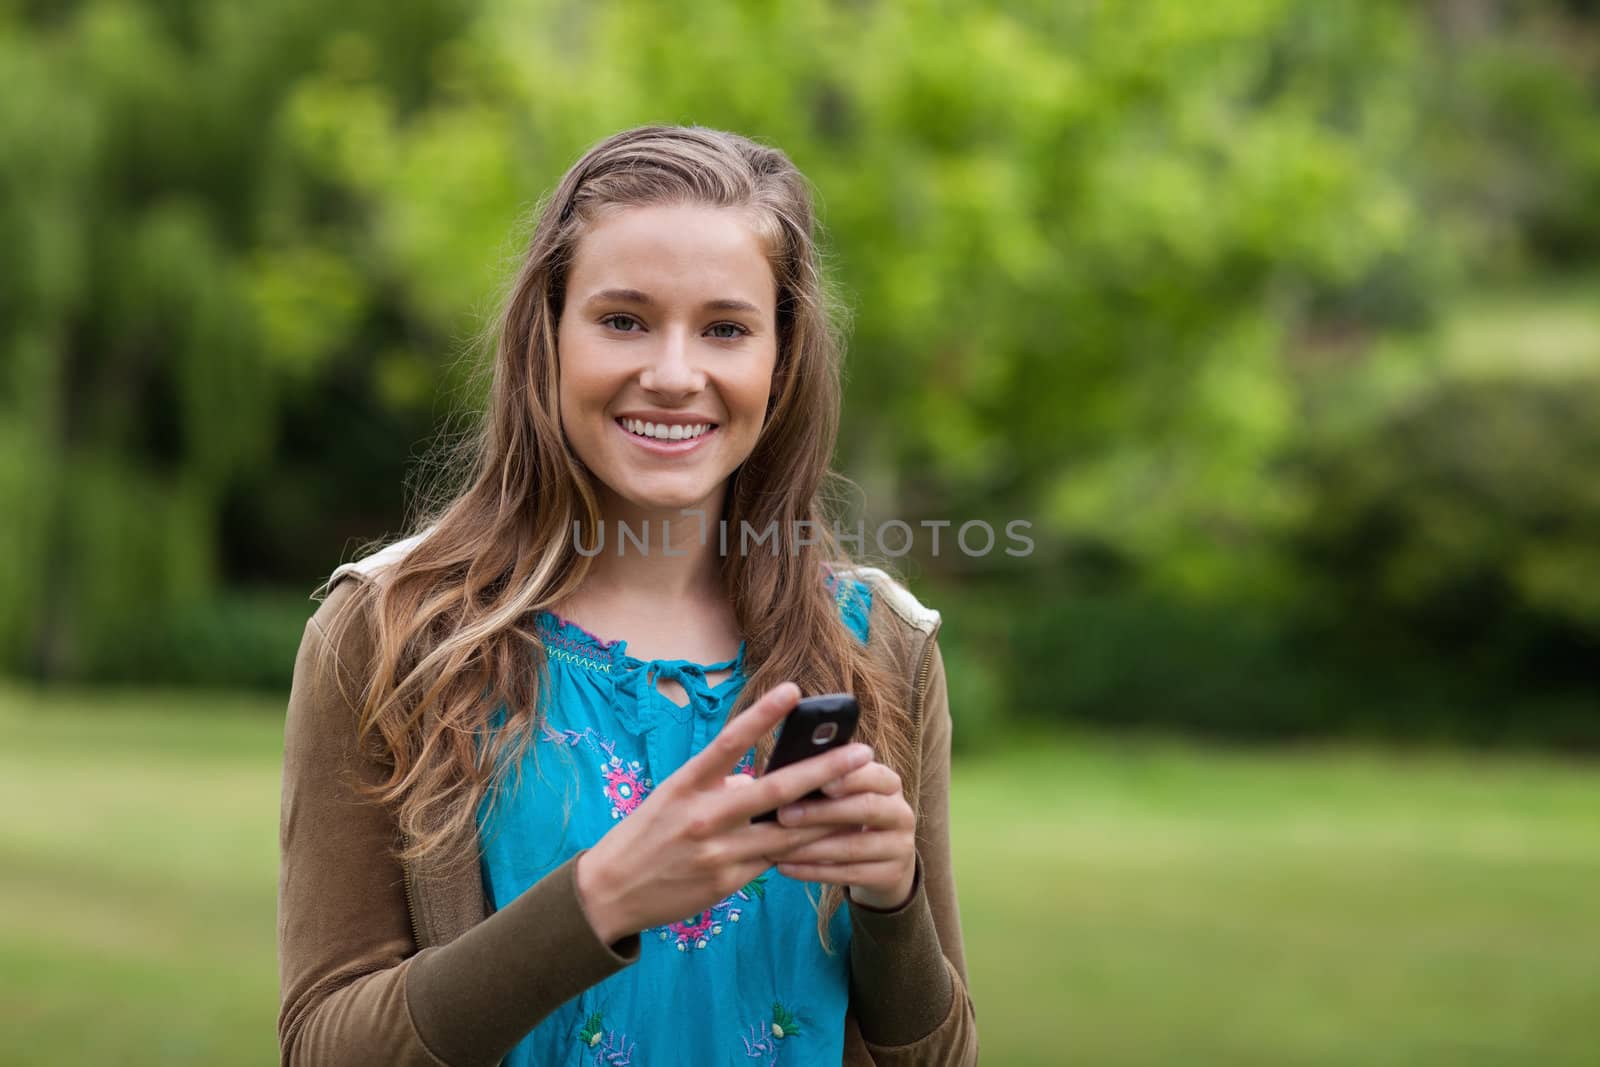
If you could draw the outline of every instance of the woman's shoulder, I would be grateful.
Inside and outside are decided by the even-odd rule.
[[[339,565],[311,595],[319,604],[307,623],[307,640],[335,653],[335,659],[347,669],[358,670],[367,664],[375,643],[372,615],[376,599],[373,595],[385,582],[393,566],[414,549],[427,534],[427,530],[394,542],[357,560]]]
[[[862,565],[854,565],[840,569],[836,572],[841,580],[857,583],[869,592],[874,618],[882,617],[888,619],[899,629],[931,637],[941,625],[942,619],[940,612],[924,604],[900,581],[880,568]]]
[[[340,582],[346,579],[355,579],[381,584],[391,567],[407,556],[427,536],[429,529],[394,542],[357,560],[342,564],[335,568],[317,592],[326,594],[330,599]]]

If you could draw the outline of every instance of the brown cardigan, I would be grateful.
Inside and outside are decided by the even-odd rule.
[[[600,941],[580,909],[572,859],[495,913],[489,913],[474,842],[463,842],[448,874],[410,868],[392,857],[399,833],[392,813],[357,796],[349,780],[378,781],[382,770],[357,751],[355,710],[340,696],[331,663],[348,672],[368,662],[371,635],[358,626],[333,658],[316,654],[330,648],[324,624],[347,598],[355,580],[376,580],[376,557],[334,573],[331,593],[306,625],[287,711],[281,811],[278,940],[281,998],[277,1029],[283,1066],[396,1065],[403,1067],[494,1067],[532,1027],[559,1005],[638,959],[638,935],[609,946]],[[911,715],[921,763],[906,792],[917,812],[918,874],[912,900],[894,912],[879,912],[851,903],[851,1003],[845,1021],[844,1065],[975,1064],[979,1040],[966,975],[948,833],[950,717],[943,664],[935,638],[941,619],[881,572],[863,567],[857,574],[874,588],[868,639],[883,646],[913,681]]]

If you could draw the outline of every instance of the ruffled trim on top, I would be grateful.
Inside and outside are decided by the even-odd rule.
[[[737,674],[742,668],[747,644],[742,640],[734,658],[716,663],[702,664],[683,659],[641,660],[628,654],[626,641],[622,639],[608,640],[601,638],[579,625],[547,610],[537,613],[536,623],[537,629],[549,655],[601,673],[612,674],[648,667],[677,668],[707,674],[730,670]]]
[[[628,654],[626,640],[606,640],[553,612],[545,610],[537,613],[537,630],[550,656],[604,674],[615,674],[647,667],[675,668],[690,673],[710,674],[731,669],[736,677],[743,669],[747,643],[741,640],[735,658],[707,665],[681,659],[643,661]],[[830,571],[825,577],[825,585],[833,595],[842,620],[861,643],[866,644],[869,636],[873,591],[869,585],[855,578],[841,578]]]
[[[580,626],[548,611],[537,613],[536,628],[548,656],[597,672],[610,674],[613,664],[612,642],[604,641]]]

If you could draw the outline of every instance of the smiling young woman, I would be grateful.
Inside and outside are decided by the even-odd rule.
[[[648,126],[609,137],[574,164],[544,209],[499,324],[489,404],[459,484],[400,541],[334,572],[301,646],[286,724],[279,895],[280,1047],[284,1064],[524,1065],[562,1063],[968,1064],[978,1055],[947,837],[950,715],[937,635],[940,618],[880,570],[851,566],[819,506],[839,417],[841,348],[824,300],[808,185],[783,153],[727,132]],[[802,693],[853,692],[862,712],[856,743],[756,778],[777,726]],[[664,534],[644,551],[582,551],[600,530],[624,525]],[[717,521],[777,534],[752,552],[705,535]],[[779,807],[775,823],[750,818]]]

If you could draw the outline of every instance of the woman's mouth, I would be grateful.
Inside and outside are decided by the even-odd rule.
[[[648,451],[658,454],[677,455],[691,451],[708,438],[718,429],[717,424],[711,423],[676,424],[654,423],[644,420],[629,418],[617,418],[615,423],[633,442]]]

